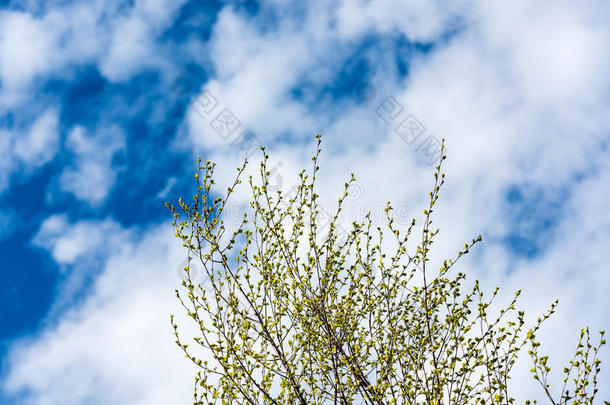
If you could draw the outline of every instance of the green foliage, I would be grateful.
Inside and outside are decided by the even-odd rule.
[[[266,153],[260,165],[260,185],[250,176],[248,181],[252,194],[251,209],[234,229],[223,221],[223,211],[242,178],[246,165],[245,161],[225,197],[213,198],[214,163],[199,161],[194,200],[190,205],[180,199],[178,208],[171,206],[177,236],[205,271],[207,287],[195,282],[188,266],[182,292],[175,290],[178,299],[199,330],[192,347],[182,341],[173,314],[171,320],[177,343],[188,358],[200,368],[195,381],[194,404],[417,404],[514,404],[509,392],[509,375],[522,348],[529,343],[534,366],[532,372],[552,404],[591,404],[595,395],[599,368],[598,351],[604,340],[592,349],[588,329],[583,331],[574,359],[565,370],[564,388],[555,400],[546,379],[550,370],[546,356],[540,356],[536,334],[544,321],[554,312],[557,302],[524,334],[524,311],[515,309],[520,290],[496,318],[489,315],[498,288],[486,300],[477,280],[471,288],[462,287],[466,277],[462,272],[450,277],[450,270],[482,237],[471,240],[454,258],[433,269],[428,255],[439,230],[433,228],[431,219],[445,175],[440,171],[444,155],[434,173],[434,184],[416,248],[410,254],[407,243],[415,226],[415,219],[405,231],[397,228],[388,202],[385,227],[377,227],[370,218],[352,224],[349,234],[340,238],[337,225],[353,175],[338,200],[338,208],[323,238],[318,220],[319,202],[314,186],[319,167],[320,139],[311,171],[299,173],[300,184],[293,195],[270,192]],[[574,370],[578,376],[569,379]]]

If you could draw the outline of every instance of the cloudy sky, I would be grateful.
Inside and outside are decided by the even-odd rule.
[[[324,202],[338,193],[351,171],[357,175],[349,215],[357,218],[391,199],[404,223],[422,213],[442,137],[447,142],[447,185],[441,196],[435,223],[441,228],[435,257],[451,257],[465,242],[482,233],[484,240],[459,269],[488,287],[502,286],[504,303],[517,288],[524,288],[521,302],[531,321],[559,297],[559,308],[540,336],[556,370],[571,358],[581,327],[610,330],[610,263],[610,156],[610,4],[605,0],[536,2],[517,0],[506,2],[390,0],[286,1],[137,0],[133,1],[0,0],[0,404],[159,404],[190,402],[193,370],[173,343],[168,313],[178,310],[172,292],[181,281],[177,272],[186,256],[173,236],[165,201],[190,195],[197,156],[217,162],[219,187],[224,190],[244,156],[257,160],[256,147],[266,145],[278,189],[289,186],[301,168],[309,165],[316,133],[324,134],[319,185]],[[514,395],[533,398],[539,390],[524,367],[514,379]],[[600,374],[600,399],[610,398],[610,368]],[[600,358],[610,367],[610,356],[606,350]]]

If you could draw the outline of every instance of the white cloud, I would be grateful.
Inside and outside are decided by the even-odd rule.
[[[53,258],[57,263],[65,265],[72,265],[85,255],[99,254],[99,248],[104,247],[105,251],[118,248],[124,237],[120,232],[120,226],[112,220],[106,220],[102,222],[92,221],[81,221],[75,224],[71,224],[65,215],[55,215],[46,219],[42,224],[37,234],[33,240],[34,244],[49,250]]]
[[[0,35],[0,52],[3,56],[0,62],[0,77],[4,86],[20,86],[28,82],[34,75],[46,72],[51,64],[53,35],[46,31],[42,23],[27,13],[3,11],[0,15],[0,25],[2,29]]]
[[[87,300],[67,312],[38,335],[17,343],[7,361],[11,372],[2,385],[7,393],[24,393],[29,404],[131,403],[136,404],[163,404],[188,401],[191,396],[192,367],[185,360],[173,342],[169,313],[178,311],[172,289],[180,283],[176,269],[182,258],[181,250],[167,227],[152,228],[140,233],[122,230],[108,221],[67,224],[65,218],[53,217],[45,221],[40,233],[50,234],[52,241],[44,244],[60,262],[72,263],[85,252],[102,248],[107,241],[114,239],[117,243],[106,257],[102,272],[92,285]]]
[[[85,62],[93,60],[99,52],[106,36],[102,24],[103,13],[102,2],[91,2],[52,9],[46,12],[36,14],[26,11],[16,11],[8,10],[0,12],[0,53],[4,56],[0,62],[0,81],[2,85],[0,96],[0,106],[12,107],[27,102],[29,98],[29,90],[36,79],[48,74],[69,75],[68,64]],[[106,13],[112,14],[111,7],[107,7]]]
[[[101,72],[111,81],[119,81],[127,79],[144,68],[162,65],[168,65],[168,61],[164,60],[158,50],[157,37],[171,24],[176,13],[186,0],[175,1],[161,0],[141,0],[135,2],[134,6],[127,15],[120,17],[113,25],[113,32],[109,47],[100,61]]]
[[[65,192],[71,193],[77,198],[85,201],[92,205],[98,205],[103,203],[114,184],[117,176],[116,170],[112,164],[112,160],[116,153],[122,150],[125,146],[124,134],[120,128],[115,126],[110,126],[98,130],[93,134],[89,134],[83,127],[76,127],[71,130],[66,141],[66,147],[74,154],[75,164],[64,169],[59,180],[60,188]]]
[[[3,57],[0,61],[0,107],[25,106],[36,87],[36,80],[51,75],[70,77],[78,65],[89,64],[97,65],[104,76],[111,81],[123,81],[149,67],[167,67],[172,64],[162,58],[156,40],[170,24],[184,1],[150,0],[138,0],[129,8],[120,1],[109,1],[96,0],[45,7],[29,4],[24,11],[8,10],[0,11],[0,53]]]
[[[109,80],[125,80],[147,68],[169,66],[160,55],[155,40],[171,22],[183,2],[153,1],[136,1],[132,8],[113,2],[99,1],[81,2],[44,7],[33,4],[25,4],[23,10],[0,10],[0,108],[1,113],[18,114],[36,104],[34,97],[41,89],[42,82],[50,77],[71,78],[77,68],[85,64],[98,65],[101,71]],[[2,129],[2,151],[5,158],[0,165],[0,191],[8,186],[12,172],[25,167],[25,173],[31,173],[30,168],[38,168],[54,156],[58,145],[58,112],[51,108],[37,119],[28,134],[22,134],[20,130]],[[72,170],[64,174],[64,188],[75,193],[78,197],[95,204],[102,201],[113,177],[98,161],[81,163],[80,169],[99,185],[94,187],[82,181],[84,177]]]
[[[42,166],[53,158],[57,153],[59,141],[58,124],[58,116],[57,111],[49,110],[37,118],[30,128],[26,135],[18,137],[15,141],[14,154],[21,162],[27,166],[36,168]]]
[[[49,109],[37,117],[29,128],[20,130],[15,129],[7,130],[0,129],[0,194],[8,187],[11,177],[17,173],[22,176],[29,175],[53,159],[59,150],[59,143],[58,112],[54,109]]]
[[[567,1],[550,4],[532,4],[522,1],[493,5],[485,4],[481,5],[485,18],[481,20],[481,27],[487,35],[484,40],[501,55],[505,56],[516,77],[514,82],[520,85],[519,91],[526,93],[529,98],[543,98],[535,101],[590,107],[590,102],[598,103],[604,100],[596,97],[602,87],[608,86],[607,70],[609,64],[607,56],[610,51],[610,30],[602,16],[610,11],[607,4],[593,3],[586,7],[575,7]]]
[[[467,2],[434,2],[418,0],[414,1],[386,0],[367,1],[363,0],[343,0],[340,4],[337,14],[337,19],[340,33],[344,36],[349,38],[358,37],[371,31],[385,34],[397,32],[403,33],[408,39],[413,41],[432,42],[440,39],[442,35],[455,29],[456,18],[465,16],[464,8]]]

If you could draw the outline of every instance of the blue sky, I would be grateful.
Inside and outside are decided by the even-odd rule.
[[[473,236],[483,234],[485,241],[464,267],[488,286],[500,285],[507,294],[524,286],[523,305],[532,316],[542,312],[554,298],[561,298],[560,310],[544,335],[559,364],[567,362],[581,326],[610,330],[608,287],[610,273],[605,254],[610,246],[610,163],[608,150],[610,135],[610,5],[602,0],[580,5],[567,1],[534,4],[522,0],[500,5],[474,1],[435,1],[351,0],[308,2],[269,1],[45,1],[0,1],[0,332],[0,403],[50,404],[109,403],[164,404],[190,398],[192,370],[173,345],[167,320],[175,306],[171,293],[180,280],[176,271],[185,256],[172,234],[165,202],[190,193],[197,155],[219,164],[218,184],[228,184],[241,159],[260,143],[268,148],[279,184],[287,188],[310,159],[315,133],[324,133],[321,192],[327,198],[337,194],[350,172],[356,172],[359,187],[349,212],[354,218],[390,199],[401,208],[404,223],[419,215],[428,190],[439,139],[446,138],[448,183],[436,218],[442,232],[437,257],[449,256]],[[241,124],[231,133],[214,124],[215,117],[226,112]],[[515,381],[522,393],[537,392],[527,376]],[[602,374],[601,395],[609,396],[610,372]],[[248,194],[241,193],[236,203],[245,203]],[[239,134],[248,130],[250,145]]]

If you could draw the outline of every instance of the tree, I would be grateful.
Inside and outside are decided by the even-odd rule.
[[[464,245],[455,258],[433,268],[428,255],[439,230],[432,227],[432,216],[445,176],[441,169],[445,154],[434,172],[434,182],[417,247],[410,254],[407,243],[416,224],[414,219],[406,230],[397,229],[389,202],[384,227],[374,225],[369,214],[364,221],[354,222],[349,232],[341,238],[338,222],[354,174],[346,184],[326,234],[321,238],[319,195],[314,191],[322,136],[318,135],[312,170],[299,172],[300,185],[290,194],[269,190],[268,156],[263,147],[259,185],[250,175],[248,182],[252,193],[251,208],[233,228],[222,218],[229,199],[241,182],[247,161],[238,170],[236,178],[224,197],[214,197],[214,163],[199,161],[193,203],[178,200],[178,207],[170,206],[177,235],[190,254],[181,291],[175,294],[198,330],[193,347],[183,341],[173,314],[171,320],[178,346],[199,369],[195,379],[194,404],[419,404],[514,404],[509,391],[510,374],[518,356],[526,344],[534,365],[531,371],[551,404],[591,404],[597,391],[598,351],[605,343],[603,330],[598,345],[592,345],[588,328],[582,331],[576,353],[564,371],[563,387],[556,397],[550,393],[548,357],[542,354],[535,334],[556,308],[556,300],[525,334],[524,311],[515,308],[520,290],[496,318],[489,315],[498,287],[487,299],[476,280],[471,288],[464,289],[465,273],[449,274],[457,262],[481,240],[481,236]],[[206,277],[206,285],[195,281],[190,260],[197,260]]]

